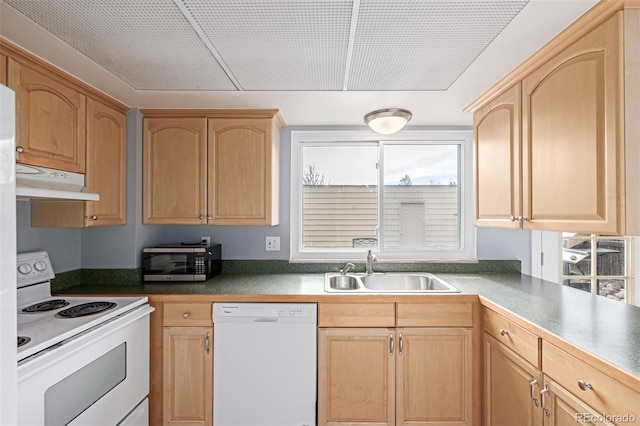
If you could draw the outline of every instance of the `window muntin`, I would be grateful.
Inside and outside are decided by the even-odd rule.
[[[388,259],[470,259],[475,257],[475,244],[472,223],[471,201],[471,173],[465,172],[463,164],[471,165],[471,132],[437,131],[402,132],[402,140],[387,136],[382,141],[377,133],[356,131],[334,132],[292,131],[291,260],[316,259],[359,259],[369,248]],[[393,193],[402,191],[415,193],[409,197],[402,198]],[[448,205],[448,211],[441,215],[442,202],[446,197]],[[314,202],[323,199],[326,214]],[[430,200],[424,192],[430,192]],[[443,241],[442,234],[448,235]],[[401,238],[403,232],[408,234]]]
[[[631,237],[607,236],[601,236],[593,234],[583,234],[563,233],[562,248],[563,268],[561,278],[562,284],[606,297],[613,300],[630,302],[629,292],[631,281]]]

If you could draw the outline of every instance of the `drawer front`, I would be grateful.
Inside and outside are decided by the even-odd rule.
[[[614,416],[630,415],[640,420],[640,393],[637,392],[590,365],[547,342],[543,340],[542,347],[542,362],[544,374],[552,379],[600,414]],[[584,383],[585,390],[581,389],[579,382]]]
[[[506,346],[511,349],[534,366],[540,369],[539,344],[539,337],[530,332],[499,314],[488,309],[484,309],[484,330]]]
[[[445,303],[431,304],[409,303],[398,303],[397,310],[397,327],[472,327],[473,323],[472,312],[472,305],[463,303]]]
[[[212,303],[164,303],[163,322],[163,326],[212,326]]]
[[[335,304],[319,304],[318,309],[318,321],[319,327],[395,327],[395,303],[339,304]]]

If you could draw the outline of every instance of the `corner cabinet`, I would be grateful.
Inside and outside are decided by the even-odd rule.
[[[32,200],[32,227],[85,227],[122,225],[126,223],[126,106],[100,92],[5,40],[0,37],[0,82],[6,84],[16,92],[16,162],[25,164],[85,174],[85,185],[100,196],[100,201],[74,201]]]
[[[521,112],[521,85],[517,84],[477,111],[474,115],[474,179],[475,225],[480,226],[489,226],[509,228],[520,228],[522,213],[521,164],[521,134],[520,130]]]
[[[631,419],[640,419],[639,405],[640,393],[591,365],[559,348],[496,312],[484,308],[484,375],[485,425],[510,426],[516,424],[524,426],[557,426],[573,424],[590,424],[607,425],[627,423]]]
[[[278,224],[279,154],[279,130],[285,125],[277,110],[210,110],[195,112],[144,110],[144,181],[143,185],[144,209],[144,224],[269,225]]]
[[[607,234],[636,235],[640,230],[640,196],[633,190],[639,177],[640,167],[638,141],[640,134],[637,118],[640,104],[640,9],[624,9],[624,2],[601,2],[564,32],[501,81],[465,110],[474,112],[476,225],[485,226]]]
[[[123,112],[99,101],[89,98],[87,102],[87,140],[85,185],[93,191],[99,193],[100,201],[74,201],[32,200],[32,211],[31,226],[36,227],[92,227],[126,225],[126,118]]]

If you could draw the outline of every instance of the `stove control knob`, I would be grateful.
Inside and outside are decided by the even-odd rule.
[[[47,269],[47,265],[44,261],[40,260],[35,263],[34,266],[35,269],[40,272],[44,271]]]
[[[25,275],[30,273],[32,270],[32,266],[26,263],[23,263],[18,266],[18,270],[21,274]]]

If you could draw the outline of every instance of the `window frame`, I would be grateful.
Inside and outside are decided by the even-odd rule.
[[[589,293],[599,296],[605,297],[599,294],[598,281],[606,278],[617,280],[624,280],[625,284],[624,288],[625,294],[624,303],[630,304],[634,304],[635,274],[635,253],[634,255],[635,246],[634,237],[628,236],[623,236],[592,234],[576,234],[585,239],[590,241],[590,257],[592,260],[590,264],[590,270],[588,275],[568,275],[564,274],[563,247],[565,239],[569,237],[560,232],[560,252],[559,284],[565,286],[564,281],[574,279],[590,280],[590,286]],[[625,240],[625,252],[624,256],[625,266],[625,275],[605,275],[597,273],[598,267],[598,256],[597,252],[598,242],[607,240]]]
[[[459,182],[460,248],[453,250],[414,250],[406,249],[384,250],[380,238],[378,248],[373,250],[383,262],[404,261],[424,262],[433,261],[476,261],[475,231],[473,225],[473,216],[472,130],[422,130],[404,131],[391,135],[382,135],[369,131],[360,130],[328,131],[319,131],[291,130],[291,181],[290,216],[290,262],[316,262],[341,260],[346,261],[361,261],[367,249],[359,248],[330,249],[314,248],[302,248],[302,166],[302,146],[323,146],[338,145],[347,143],[351,144],[374,145],[378,147],[378,163],[383,162],[382,155],[385,145],[431,144],[435,145],[450,144],[458,145],[460,150],[459,163]],[[378,227],[383,225],[381,206],[384,198],[382,192],[384,179],[382,165],[378,170],[377,182],[378,186]]]

